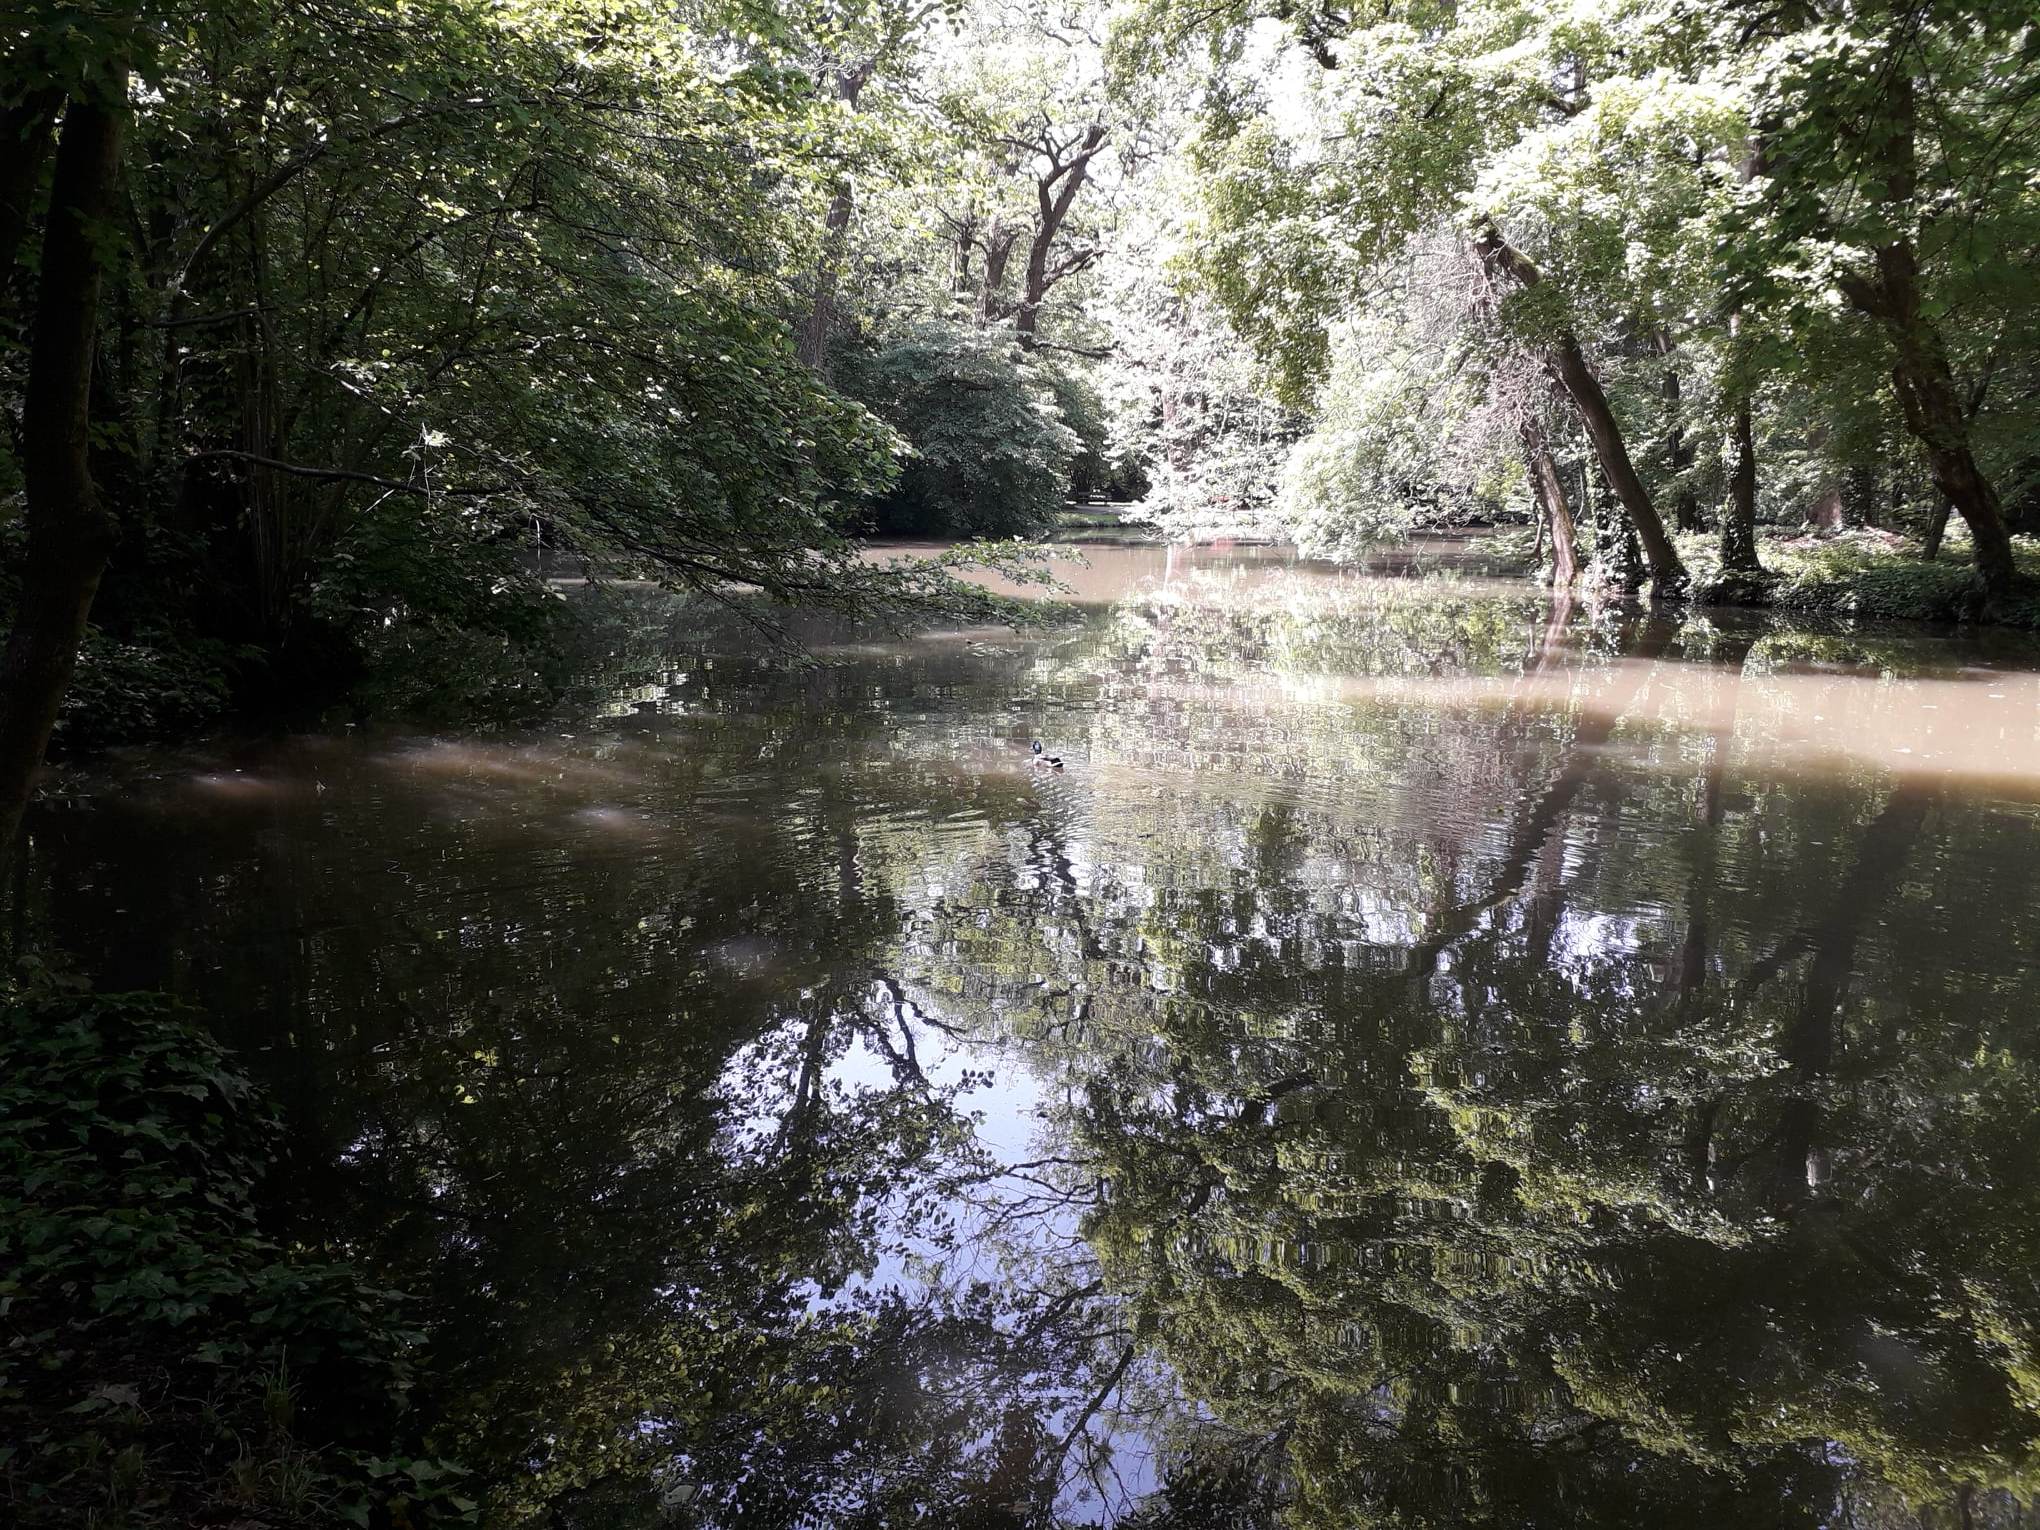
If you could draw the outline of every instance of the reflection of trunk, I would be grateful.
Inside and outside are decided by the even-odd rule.
[[[1603,474],[1641,540],[1650,566],[1654,593],[1662,597],[1682,593],[1688,577],[1627,451],[1622,430],[1603,389],[1575,334],[1562,328],[1543,345],[1544,361],[1574,404],[1594,446]],[[1526,290],[1543,282],[1542,274],[1533,262],[1507,242],[1490,222],[1476,239],[1484,266]]]
[[[1682,1154],[1687,1168],[1690,1188],[1696,1193],[1713,1189],[1714,1135],[1722,1101],[1717,1094],[1696,1105],[1687,1121],[1682,1144]]]
[[[2011,544],[1996,489],[1982,471],[1972,449],[1969,420],[1937,326],[1927,312],[1914,243],[1903,233],[1875,250],[1871,271],[1846,274],[1839,282],[1844,294],[1859,311],[1880,324],[1894,349],[1891,378],[1909,432],[1920,442],[1938,489],[1969,525],[1975,549],[1976,567],[1986,593],[1993,598],[2007,592],[2016,576]],[[1902,65],[1887,98],[1884,131],[1882,193],[1893,225],[1902,227],[1916,194],[1916,101],[1914,80]]]
[[[800,1049],[800,1070],[795,1083],[794,1095],[780,1124],[779,1143],[782,1150],[797,1156],[805,1156],[812,1148],[825,1095],[828,1045],[832,1028],[829,1012],[822,1010],[810,1017]]]
[[[71,678],[97,587],[114,544],[117,526],[96,492],[90,457],[90,400],[108,222],[113,211],[126,106],[124,83],[117,100],[75,99],[69,104],[56,151],[40,269],[40,282],[22,419],[27,542],[19,601],[0,667],[0,867],[11,852],[38,768]]]
[[[1622,661],[1606,704],[1582,719],[1559,769],[1512,834],[1507,852],[1486,894],[1440,913],[1429,936],[1411,950],[1406,969],[1419,983],[1430,979],[1447,948],[1475,928],[1481,916],[1520,893],[1539,853],[1579,793],[1600,767],[1600,747],[1606,744],[1621,717],[1648,683],[1656,661],[1668,646],[1673,629],[1656,621],[1644,627],[1633,650]]]
[[[1780,1050],[1800,1088],[1784,1105],[1777,1135],[1776,1192],[1782,1203],[1797,1203],[1825,1177],[1825,1152],[1819,1147],[1820,1103],[1811,1086],[1831,1069],[1838,1019],[1847,984],[1854,971],[1859,938],[1865,922],[1884,906],[1918,839],[1933,792],[1922,779],[1902,779],[1875,820],[1865,830],[1854,862],[1822,917],[1785,947],[1812,954],[1797,1015],[1781,1039]],[[1781,952],[1753,972],[1782,965]]]
[[[1577,579],[1576,533],[1571,510],[1557,467],[1542,432],[1534,421],[1526,418],[1520,428],[1531,486],[1552,538],[1552,584],[1561,589],[1571,586]]]
[[[1562,587],[1556,591],[1549,609],[1542,638],[1534,658],[1526,667],[1526,673],[1541,673],[1557,667],[1566,650],[1566,640],[1570,617],[1574,607],[1574,595],[1570,589]]]
[[[1696,1004],[1705,981],[1709,934],[1705,911],[1706,892],[1714,885],[1720,826],[1724,815],[1726,766],[1734,738],[1742,669],[1755,642],[1754,635],[1739,635],[1727,640],[1714,661],[1731,687],[1731,702],[1723,709],[1711,734],[1708,760],[1695,807],[1699,830],[1687,897],[1688,924],[1681,947],[1676,987],[1682,1011]]]
[[[1524,963],[1526,970],[1541,971],[1548,965],[1553,941],[1559,925],[1562,906],[1564,860],[1563,852],[1547,842],[1536,857],[1534,878],[1524,917]]]

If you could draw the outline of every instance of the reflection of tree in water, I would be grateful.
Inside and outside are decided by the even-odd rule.
[[[315,804],[192,814],[137,854],[116,811],[45,826],[51,924],[103,934],[103,982],[178,982],[208,1005],[282,1096],[297,1137],[276,1210],[298,1236],[417,1292],[434,1324],[420,1405],[487,1484],[497,1523],[1034,1526],[1098,1519],[1103,1496],[1141,1525],[1351,1524],[1834,1523],[1873,1523],[1895,1494],[1988,1525],[2027,1467],[2039,1404],[2027,987],[1900,959],[1891,928],[1964,919],[2008,937],[2031,880],[2002,857],[1972,886],[1987,815],[1871,773],[1817,787],[1738,778],[1728,724],[1685,742],[1643,723],[1660,705],[1650,653],[1709,654],[1728,685],[1750,648],[1732,635],[1547,626],[1542,607],[1358,587],[1352,601],[1131,602],[1030,671],[1092,729],[1066,778],[956,765],[1013,681],[958,646],[840,672],[714,671],[685,727],[484,762],[443,790],[344,780]],[[1054,1118],[1035,1158],[996,1171],[961,1119],[956,1031],[994,1044],[965,1063],[1032,1074]],[[1430,680],[1438,657],[1538,683],[1512,703],[1348,695],[1340,675]],[[651,762],[650,785],[573,788],[574,771]],[[660,833],[661,817],[725,812],[712,832]],[[511,765],[535,777],[489,795],[473,783]]]
[[[1507,712],[1460,728],[1449,748],[1484,736],[1520,782],[1502,842],[1434,833],[1396,855],[1339,813],[1282,800],[1297,760],[1270,758],[1260,806],[1118,802],[1069,824],[1044,811],[1017,868],[990,867],[959,904],[1001,911],[990,923],[934,914],[920,937],[928,982],[971,1001],[1058,1086],[1069,1184],[1101,1183],[1083,1229],[1105,1275],[1190,1396],[1206,1402],[1300,1524],[2001,1523],[2036,1486],[2039,1207],[2028,992],[1948,974],[1930,989],[1886,933],[1956,906],[1999,925],[2034,892],[2024,872],[1991,891],[1964,883],[1974,863],[1953,852],[1990,823],[1920,779],[1789,788],[1732,781],[1732,718],[1703,738],[1696,778],[1660,773],[1611,788],[1610,742],[1652,671],[1623,665],[1551,750]],[[1227,734],[1223,699],[1148,718],[1143,749],[1187,751]],[[1732,856],[1750,908],[1723,907],[1715,865]],[[1730,636],[1712,650],[1731,678],[1751,646]],[[1631,649],[1663,651],[1669,634],[1644,631]]]
[[[583,754],[484,757],[459,779],[515,779],[473,812],[447,813],[447,795],[390,784],[418,761],[374,776],[375,816],[333,812],[272,839],[221,813],[192,817],[150,853],[155,902],[131,916],[107,906],[140,881],[118,816],[81,815],[45,837],[80,874],[51,878],[41,891],[51,923],[108,941],[94,965],[109,983],[158,981],[171,960],[284,1102],[293,1137],[272,1210],[292,1239],[356,1261],[413,1296],[430,1332],[414,1406],[434,1424],[432,1447],[473,1467],[492,1523],[604,1527],[655,1523],[891,1525],[919,1515],[960,1526],[1032,1523],[1084,1443],[1062,1438],[1125,1348],[1126,1334],[1091,1292],[915,1281],[881,1264],[905,1243],[936,1256],[956,1241],[949,1200],[989,1173],[948,1083],[930,1080],[923,1061],[938,1024],[876,978],[900,917],[894,900],[866,882],[850,801],[817,794],[766,820],[733,819],[715,839],[543,841],[549,826],[585,814],[561,779],[595,768]],[[340,798],[360,800],[352,757],[320,764]],[[934,776],[912,783],[926,810],[940,812],[948,784]]]

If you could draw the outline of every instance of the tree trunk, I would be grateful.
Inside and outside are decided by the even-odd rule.
[[[1594,534],[1591,583],[1603,590],[1615,589],[1630,597],[1642,588],[1649,577],[1635,530],[1603,480],[1590,488]]]
[[[1851,304],[1883,328],[1895,351],[1890,375],[1908,431],[1920,442],[1937,488],[1968,524],[1974,544],[1976,567],[1987,600],[2003,596],[2017,579],[2010,538],[1997,492],[1976,461],[1971,443],[1969,417],[1938,330],[1925,311],[1916,252],[1910,236],[1902,232],[1874,252],[1872,271],[1843,274],[1838,285]],[[1884,123],[1882,195],[1893,225],[1902,229],[1916,192],[1916,93],[1913,78],[1902,70],[1892,84]]]
[[[1568,588],[1576,582],[1578,571],[1576,532],[1570,507],[1557,466],[1541,431],[1534,421],[1525,419],[1521,431],[1532,488],[1552,535],[1552,582],[1555,588]]]
[[[1728,503],[1719,521],[1719,555],[1723,573],[1753,575],[1763,573],[1757,550],[1755,519],[1757,476],[1752,405],[1755,384],[1748,374],[1748,353],[1742,309],[1737,305],[1728,315],[1727,325],[1734,399],[1732,434],[1735,456],[1730,478]],[[1740,166],[1740,178],[1746,186],[1765,170],[1762,136],[1751,136]]]
[[[1861,464],[1848,467],[1842,473],[1839,494],[1843,525],[1853,528],[1867,527],[1874,522],[1877,494],[1876,469]]]
[[[13,847],[61,702],[70,681],[94,596],[115,540],[116,525],[96,494],[90,455],[90,399],[108,221],[113,210],[126,111],[123,70],[119,94],[104,100],[74,100],[67,109],[57,147],[46,226],[23,416],[27,540],[21,598],[0,664],[0,870]]]
[[[48,90],[29,94],[21,102],[0,111],[0,291],[6,294],[11,315],[16,276],[15,257],[27,230],[61,95]]]
[[[2004,595],[2016,580],[2016,570],[2010,537],[1997,492],[1976,461],[1954,377],[1931,326],[1917,316],[1917,292],[1906,300],[1915,317],[1910,322],[1911,339],[1899,342],[1899,358],[1893,369],[1893,382],[1909,429],[1920,441],[1937,488],[1968,525],[1974,546],[1977,571],[1988,599]]]
[[[1089,164],[1104,142],[1108,131],[1104,124],[1090,123],[1070,160],[1052,165],[1054,173],[1037,182],[1038,221],[1030,244],[1021,301],[1014,319],[1022,348],[1032,349],[1036,342],[1041,308],[1052,285],[1088,264],[1088,259],[1053,271],[1049,265],[1053,248],[1076,197],[1087,178]]]
[[[1666,448],[1669,467],[1678,480],[1675,488],[1674,507],[1675,524],[1681,532],[1702,530],[1696,494],[1686,476],[1693,464],[1695,455],[1684,425],[1681,379],[1676,368],[1668,362],[1661,389],[1668,416]]]
[[[799,359],[812,370],[821,371],[826,363],[829,338],[835,322],[835,299],[837,274],[853,209],[852,191],[845,181],[834,189],[826,216],[823,248],[815,267],[811,303],[797,334],[796,347]]]
[[[1936,561],[1941,548],[1953,506],[1944,498],[1939,501],[1931,517],[1924,537],[1922,551],[1925,561]]]
[[[1689,577],[1629,456],[1623,434],[1604,391],[1576,336],[1563,328],[1544,345],[1544,362],[1572,401],[1590,437],[1605,478],[1640,539],[1649,565],[1654,596],[1667,599],[1683,594]],[[1480,233],[1476,244],[1485,265],[1527,290],[1544,279],[1535,264],[1505,240],[1491,222]]]
[[[823,245],[816,262],[810,306],[796,332],[796,349],[799,359],[813,371],[825,370],[829,341],[834,326],[836,289],[848,228],[854,212],[854,190],[848,178],[836,181],[825,217]],[[855,66],[838,72],[834,81],[837,98],[854,113],[863,88],[880,60],[876,54]]]
[[[1003,317],[1004,309],[999,294],[1004,285],[1006,273],[1019,230],[1005,226],[995,215],[987,231],[985,246],[986,257],[984,281],[979,295],[978,316],[980,324],[989,324]]]
[[[1757,477],[1752,411],[1746,394],[1739,398],[1733,416],[1732,434],[1735,453],[1731,474],[1729,500],[1720,523],[1720,559],[1724,572],[1751,574],[1762,572],[1756,546],[1755,511]]]

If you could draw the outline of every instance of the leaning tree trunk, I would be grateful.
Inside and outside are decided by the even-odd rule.
[[[1603,475],[1640,539],[1649,566],[1654,594],[1661,598],[1683,595],[1689,577],[1629,456],[1621,427],[1602,387],[1575,334],[1562,328],[1543,347],[1545,364],[1572,401],[1593,444]],[[1490,222],[1478,237],[1477,248],[1489,270],[1504,274],[1524,290],[1537,285],[1544,279],[1535,264],[1507,242]]]
[[[22,424],[27,536],[21,596],[0,664],[0,870],[11,851],[75,664],[94,596],[115,541],[115,523],[97,495],[90,461],[90,398],[105,250],[105,229],[113,210],[126,108],[124,83],[117,98],[73,101],[67,109],[57,146],[44,237]]]
[[[1838,283],[1851,304],[1883,328],[1894,349],[1891,377],[1908,431],[1920,442],[1936,486],[1969,527],[1974,545],[1976,568],[1987,600],[2004,596],[2017,578],[2010,537],[1997,491],[1974,458],[1968,414],[1937,327],[1927,313],[1915,247],[1909,235],[1902,232],[1875,251],[1871,270],[1846,273]],[[1882,198],[1900,229],[1917,193],[1916,90],[1911,74],[1901,71],[1892,83],[1884,125]]]
[[[1938,336],[1919,313],[1916,289],[1911,295],[1903,339],[1893,328],[1899,354],[1891,375],[1908,428],[1920,442],[1937,488],[1968,526],[1974,546],[1977,571],[1987,597],[1995,598],[2007,593],[2017,576],[2010,536],[1997,491],[1975,459],[1969,436],[1968,419]]]
[[[1520,427],[1532,489],[1551,532],[1552,546],[1552,582],[1555,588],[1568,588],[1576,582],[1578,573],[1576,533],[1571,510],[1557,466],[1542,432],[1534,421],[1526,419]]]

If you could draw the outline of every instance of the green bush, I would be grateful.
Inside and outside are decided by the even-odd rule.
[[[870,504],[869,530],[892,535],[997,537],[1038,534],[1052,526],[1062,508],[1081,443],[1063,416],[1052,381],[1001,331],[934,323],[916,326],[870,350],[844,356],[837,371],[838,386],[904,436],[910,451],[896,486]]]
[[[401,1296],[375,1287],[350,1267],[277,1246],[258,1227],[254,1190],[278,1144],[278,1124],[256,1088],[175,1002],[154,994],[58,996],[11,999],[0,1012],[0,1435],[0,1476],[23,1525],[137,1527],[193,1523],[216,1515],[289,1525],[362,1524],[397,1514],[415,1524],[460,1522],[473,1510],[457,1493],[458,1469],[404,1446],[411,1355],[423,1336],[404,1321]]]
[[[1713,538],[1692,533],[1679,538],[1681,552],[1694,576],[1694,596],[1704,603],[1760,605],[1797,613],[1873,620],[1970,621],[1981,619],[2012,627],[2040,630],[2040,552],[2022,541],[2015,549],[2025,586],[1985,611],[1965,541],[1952,537],[1941,558],[1930,562],[1878,532],[1858,531],[1823,537],[1762,540],[1759,551],[1766,572],[1756,579],[1721,575]]]
[[[225,644],[205,639],[180,640],[152,633],[144,640],[120,641],[94,628],[87,633],[60,715],[61,740],[67,747],[82,748],[188,736],[215,722],[227,708],[239,656]]]

